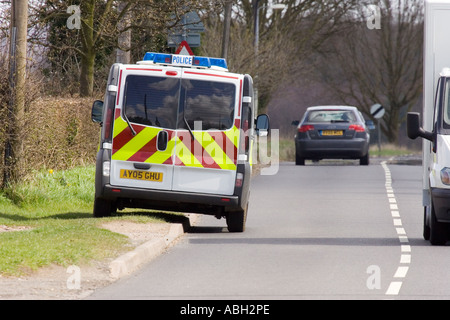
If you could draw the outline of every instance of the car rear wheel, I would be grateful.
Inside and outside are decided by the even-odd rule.
[[[361,158],[360,159],[360,165],[369,165],[369,153],[366,154],[366,155]]]
[[[296,162],[295,160],[296,165],[305,165],[305,158],[300,157],[297,153],[296,155]]]

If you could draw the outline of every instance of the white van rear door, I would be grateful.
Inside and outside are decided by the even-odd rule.
[[[242,91],[242,76],[230,73],[185,69],[183,71],[180,98],[180,115],[179,124],[182,128],[178,130],[177,135],[173,176],[173,190],[191,192],[228,195],[233,195],[235,185],[237,157],[239,144],[240,110]]]
[[[181,72],[175,69],[170,71],[169,76],[166,68],[127,66],[120,75],[119,88],[113,132],[112,154],[110,183],[114,186],[121,186],[139,188],[167,190],[172,190],[174,157],[180,83],[179,79]]]

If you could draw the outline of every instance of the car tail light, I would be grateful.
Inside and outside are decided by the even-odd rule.
[[[356,125],[354,124],[349,126],[349,130],[353,130],[357,132],[364,132],[365,130],[366,129],[362,126],[360,125]]]
[[[298,132],[303,133],[307,132],[308,131],[314,130],[314,126],[312,125],[302,125],[298,130]]]

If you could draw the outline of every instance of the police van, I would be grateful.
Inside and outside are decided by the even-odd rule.
[[[251,76],[228,72],[226,59],[147,52],[143,60],[134,64],[114,64],[110,70],[104,102],[97,100],[92,105],[92,120],[101,124],[101,139],[96,165],[94,217],[104,217],[124,208],[141,208],[213,215],[219,218],[225,217],[229,232],[243,232],[245,228],[250,188],[252,146],[257,133],[268,134],[269,120],[266,115],[260,115],[255,120],[253,105],[253,82]]]

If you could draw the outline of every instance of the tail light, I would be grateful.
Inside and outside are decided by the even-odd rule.
[[[243,186],[243,181],[244,177],[243,173],[237,173],[236,177],[235,186],[235,187],[239,187],[239,188]]]
[[[103,176],[108,177],[110,176],[111,164],[111,162],[109,161],[104,161],[103,163],[102,170],[103,168],[102,172],[103,170]]]
[[[306,133],[305,132],[314,130],[314,126],[312,125],[302,125],[298,130],[298,132],[302,133]]]
[[[356,125],[354,124],[349,126],[349,130],[353,130],[357,132],[364,132],[365,130],[366,129],[362,126],[360,125]]]
[[[113,108],[110,107],[110,105],[107,107],[106,112],[106,116],[104,124],[105,127],[104,132],[104,140],[111,141],[112,133],[113,112],[114,105],[115,104],[112,104]],[[108,103],[112,103],[110,102],[108,101]],[[115,101],[114,97],[113,98]]]

